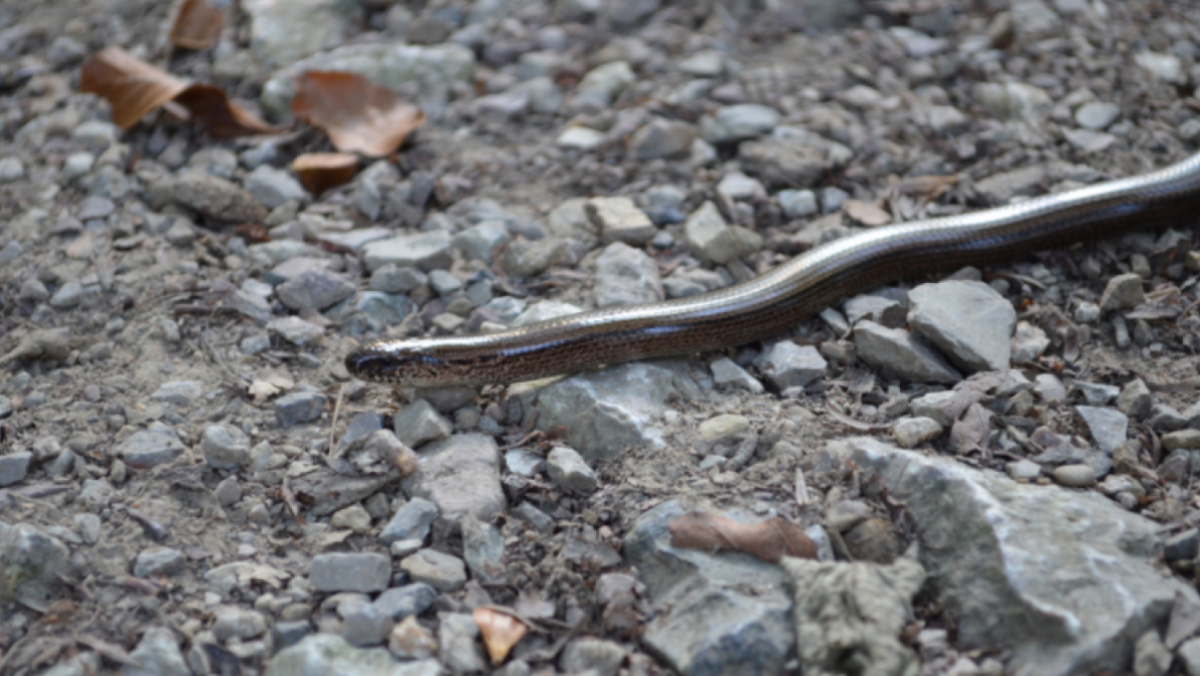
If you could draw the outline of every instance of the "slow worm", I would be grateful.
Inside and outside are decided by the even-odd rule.
[[[376,341],[348,355],[345,362],[350,373],[366,380],[412,386],[507,383],[572,372],[620,362],[710,351],[747,343],[785,333],[838,299],[884,283],[970,265],[980,266],[1083,240],[1097,240],[1135,228],[1156,228],[1193,223],[1200,214],[1200,154],[1164,169],[983,211],[868,230],[810,250],[760,277],[706,294],[668,301],[591,311],[492,334]]]

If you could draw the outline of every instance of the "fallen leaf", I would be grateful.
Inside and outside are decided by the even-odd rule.
[[[261,405],[281,391],[279,388],[263,380],[255,379],[248,389],[248,394],[252,397],[254,405]]]
[[[842,206],[843,210],[853,219],[868,227],[882,226],[891,222],[892,218],[889,213],[873,204],[853,199],[846,199]]]
[[[293,161],[291,167],[308,190],[315,195],[319,195],[326,190],[348,183],[354,176],[358,167],[358,157],[351,153],[306,153],[296,157]]]
[[[173,99],[187,88],[187,82],[133,56],[119,47],[110,46],[91,56],[81,67],[79,90],[83,92],[95,93],[108,100],[112,109],[113,122],[123,129],[129,129],[143,116]]]
[[[211,135],[216,138],[230,138],[251,135],[280,133],[286,129],[270,125],[232,101],[222,89],[213,85],[203,84],[192,84],[174,100],[187,108],[191,113],[206,125]]]
[[[694,549],[702,549],[714,552],[725,551],[736,551],[746,553],[771,563],[778,563],[784,555],[816,560],[817,545],[795,524],[781,517],[775,517],[753,524],[744,524],[712,513],[692,512],[674,520],[668,526],[673,546]]]
[[[204,123],[214,137],[221,138],[258,134],[277,133],[283,130],[268,124],[233,102],[223,90],[212,85],[191,83],[137,58],[120,48],[110,46],[93,55],[82,65],[79,91],[97,94],[109,101],[114,123],[123,129],[130,129],[145,115],[161,107],[172,105],[182,106],[195,118]]]
[[[526,624],[510,613],[490,606],[484,606],[474,609],[472,616],[475,622],[479,627],[490,658],[494,666],[501,664],[515,645],[522,639],[528,629]]]
[[[212,46],[219,38],[224,25],[224,18],[220,11],[206,0],[183,0],[169,33],[170,41],[177,47],[194,50],[201,50]]]
[[[291,105],[292,115],[326,131],[335,148],[343,152],[358,152],[371,157],[385,157],[396,151],[411,132],[424,123],[426,116],[422,110],[399,99],[391,90],[375,85],[362,76],[352,73],[332,71],[308,71],[295,78],[296,93]]]

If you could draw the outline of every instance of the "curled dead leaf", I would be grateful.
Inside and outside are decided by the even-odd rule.
[[[385,157],[396,151],[411,132],[424,123],[426,116],[422,110],[401,100],[391,90],[375,85],[361,75],[335,71],[308,71],[294,78],[296,93],[291,105],[292,115],[326,131],[335,148],[343,152],[358,152],[371,157]]]
[[[817,545],[795,524],[780,517],[775,517],[753,524],[744,524],[715,514],[702,512],[691,512],[672,521],[668,526],[673,546],[678,547],[714,551],[736,551],[749,554],[768,562],[777,563],[785,556],[812,559],[817,559]]]
[[[293,161],[291,167],[308,190],[315,195],[319,195],[326,190],[348,183],[354,176],[358,167],[358,157],[351,153],[306,153],[296,157]]]
[[[212,46],[219,38],[224,25],[224,18],[220,11],[206,0],[184,0],[180,6],[169,33],[169,38],[173,45],[186,49],[201,50]]]
[[[97,94],[109,101],[112,111],[113,122],[124,130],[132,127],[141,118],[177,96],[189,86],[187,82],[135,57],[119,47],[110,46],[91,56],[82,66],[79,87],[81,91]]]
[[[145,115],[159,108],[173,103],[185,108],[193,118],[205,124],[214,137],[223,138],[256,134],[277,133],[283,130],[268,124],[233,102],[223,90],[212,85],[191,83],[137,58],[120,48],[110,46],[91,56],[82,66],[79,91],[97,94],[109,101],[114,123],[123,129],[130,129]]]
[[[853,199],[847,199],[842,206],[843,210],[852,218],[865,226],[872,227],[885,225],[891,222],[892,218],[887,211],[873,204]]]
[[[494,666],[502,663],[512,649],[523,637],[528,629],[525,623],[509,612],[490,606],[483,606],[474,610],[472,616],[480,630],[491,661]]]

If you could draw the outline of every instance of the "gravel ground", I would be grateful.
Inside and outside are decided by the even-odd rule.
[[[171,52],[165,37],[175,8],[142,0],[0,2],[0,674],[748,674],[1200,674],[1200,509],[1192,473],[1200,473],[1200,249],[1188,222],[1040,253],[1001,266],[906,281],[845,300],[781,338],[716,354],[619,366],[540,383],[411,391],[352,380],[341,360],[369,338],[485,332],[589,309],[695,295],[754,277],[804,250],[866,228],[996,206],[1152,170],[1187,157],[1200,141],[1200,9],[1172,0],[794,0],[669,3],[658,0],[244,1],[223,7],[229,21],[214,48]],[[275,123],[289,124],[290,76],[310,69],[355,71],[419,104],[431,117],[392,158],[365,162],[353,182],[314,196],[287,169],[298,153],[331,150],[327,136],[305,125],[278,136],[219,141],[161,111],[123,132],[102,99],[77,92],[83,59],[112,44],[192,80],[217,84]],[[690,511],[729,518],[735,553],[676,546],[671,535]],[[798,558],[750,556],[791,524],[803,530]],[[509,652],[491,631],[526,628]]]

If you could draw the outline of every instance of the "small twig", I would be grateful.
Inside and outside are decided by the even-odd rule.
[[[347,386],[344,382],[339,389],[338,395],[335,401],[335,406],[332,417],[330,429],[329,444],[329,449],[327,453],[327,457],[332,457],[335,451],[335,446],[336,428],[341,409],[343,404],[345,391]]]

